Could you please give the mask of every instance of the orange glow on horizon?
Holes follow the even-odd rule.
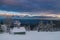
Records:
[[[46,12],[48,13],[42,12],[44,13],[32,13],[32,15],[29,13],[31,12],[21,12],[23,13],[16,12],[12,12],[4,11],[0,11],[0,16],[27,16],[25,15],[31,16],[48,16],[55,17],[59,17],[60,19],[60,14],[56,14],[50,13]]]

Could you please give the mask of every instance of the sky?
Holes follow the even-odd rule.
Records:
[[[10,11],[19,12],[50,12],[54,14],[60,14],[60,0],[0,0],[0,10]]]

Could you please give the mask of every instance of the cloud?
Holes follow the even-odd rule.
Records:
[[[55,12],[60,12],[60,0],[2,0],[2,1],[0,0],[1,3],[0,4],[1,6],[0,7],[1,10],[8,10],[8,11],[19,11],[20,12],[22,11],[22,12],[25,12],[26,11],[26,12],[30,12],[30,11],[49,11],[51,10]],[[2,5],[1,4],[2,4]]]
[[[56,17],[60,18],[60,14],[55,14],[51,12],[18,12],[6,11],[1,11],[0,9],[0,16],[14,16],[12,15],[17,16],[23,17],[28,16],[32,17],[35,16],[41,16],[52,17]]]

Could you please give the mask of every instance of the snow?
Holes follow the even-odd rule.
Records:
[[[26,35],[18,35],[10,34],[6,33],[0,34],[0,40],[60,40],[60,32],[42,32],[32,31],[28,31],[27,30]]]

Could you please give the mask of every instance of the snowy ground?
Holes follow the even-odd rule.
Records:
[[[26,32],[26,35],[18,35],[10,34],[6,33],[0,34],[0,40],[60,40],[60,32],[41,32],[33,31],[29,31],[31,32]]]

